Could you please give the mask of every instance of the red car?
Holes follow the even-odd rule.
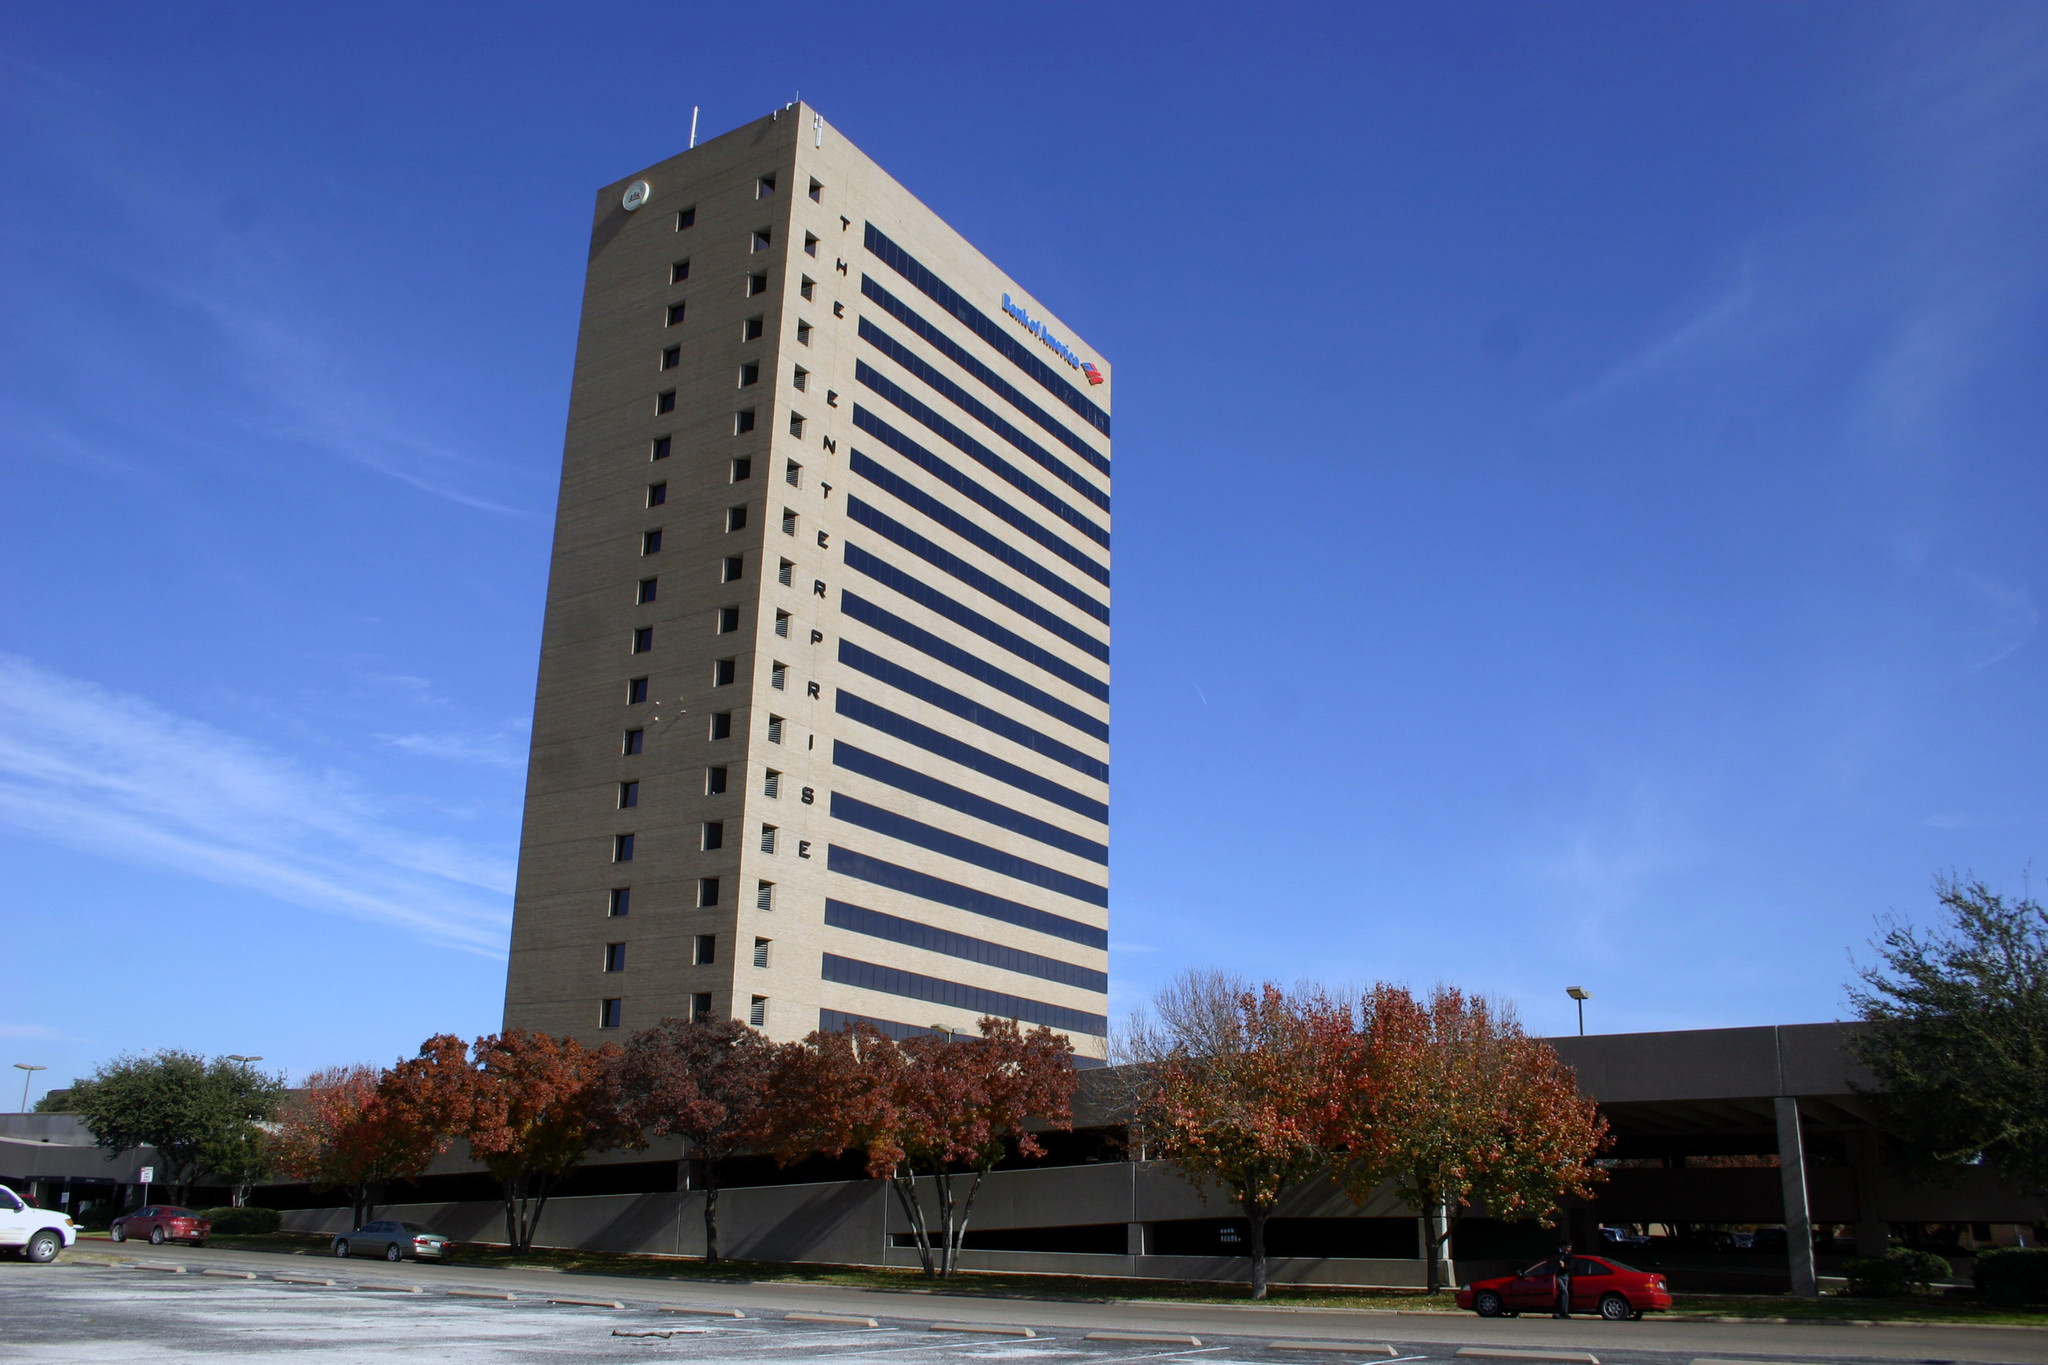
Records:
[[[187,1241],[196,1246],[203,1246],[211,1230],[211,1222],[192,1210],[176,1206],[148,1206],[114,1219],[109,1226],[112,1240],[119,1242],[134,1238],[146,1238],[152,1245],[160,1245],[168,1241]]]
[[[1596,1313],[1606,1320],[1619,1321],[1640,1318],[1644,1312],[1669,1310],[1673,1301],[1662,1274],[1642,1271],[1606,1257],[1573,1257],[1571,1279],[1571,1310],[1575,1313]],[[1552,1312],[1554,1305],[1554,1279],[1547,1259],[1515,1276],[1481,1280],[1459,1288],[1456,1295],[1456,1306],[1490,1317],[1515,1316],[1523,1312]]]

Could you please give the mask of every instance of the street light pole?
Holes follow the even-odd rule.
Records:
[[[1578,1025],[1578,1032],[1580,1036],[1584,1036],[1584,1002],[1591,997],[1591,993],[1580,986],[1567,986],[1567,995],[1577,1003]]]
[[[24,1085],[21,1112],[28,1113],[28,1094],[34,1073],[48,1068],[46,1066],[16,1063],[15,1067],[24,1071]]]

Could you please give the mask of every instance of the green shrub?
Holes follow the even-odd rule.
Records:
[[[202,1215],[212,1222],[212,1233],[223,1235],[244,1235],[276,1233],[281,1227],[281,1216],[277,1210],[257,1207],[217,1207],[203,1211]]]
[[[1844,1264],[1850,1294],[1855,1296],[1890,1298],[1902,1297],[1915,1290],[1925,1291],[1933,1282],[1947,1278],[1954,1272],[1949,1262],[1934,1253],[1903,1247],[1894,1247],[1883,1257],[1853,1257]]]
[[[1978,1254],[1974,1263],[1973,1278],[1976,1289],[1997,1304],[2010,1307],[2033,1303],[2048,1303],[2048,1248],[1991,1248]]]

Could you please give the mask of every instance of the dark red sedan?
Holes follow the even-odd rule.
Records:
[[[113,1220],[110,1225],[111,1239],[118,1242],[134,1238],[146,1238],[152,1245],[161,1245],[167,1241],[186,1241],[195,1246],[203,1246],[212,1229],[210,1221],[192,1210],[177,1206],[147,1206]]]
[[[1591,1313],[1613,1322],[1640,1318],[1644,1312],[1669,1310],[1673,1302],[1663,1274],[1642,1271],[1604,1257],[1573,1257],[1571,1279],[1571,1310],[1575,1313]],[[1514,1276],[1482,1280],[1460,1287],[1456,1295],[1456,1306],[1490,1317],[1515,1316],[1523,1312],[1552,1312],[1554,1305],[1554,1280],[1548,1259]]]

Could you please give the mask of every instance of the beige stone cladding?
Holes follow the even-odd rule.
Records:
[[[506,1002],[506,1023],[600,1042],[702,1006],[790,1039],[858,1017],[892,1029],[971,1029],[983,1013],[1052,1024],[1086,1057],[1102,1057],[1107,1007],[1109,364],[808,107],[795,105],[605,187],[597,197],[544,631]],[[609,914],[615,890],[629,889],[629,914]],[[622,834],[634,835],[631,861],[614,861]]]

